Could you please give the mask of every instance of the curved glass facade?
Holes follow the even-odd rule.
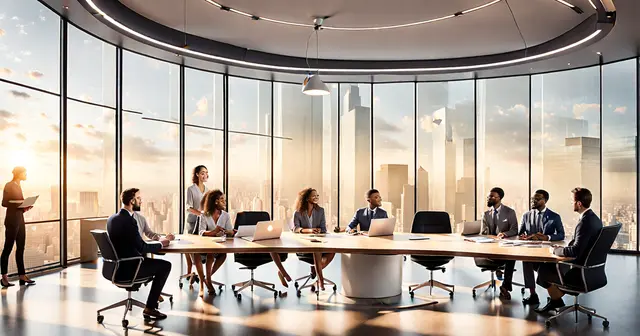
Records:
[[[156,231],[178,232],[185,218],[184,191],[190,185],[193,166],[203,164],[209,169],[209,189],[220,188],[227,194],[229,211],[266,210],[275,218],[291,220],[298,191],[309,186],[317,189],[330,226],[345,226],[357,208],[365,205],[364,194],[368,188],[380,189],[386,210],[398,219],[397,231],[409,231],[414,211],[439,210],[448,211],[456,231],[460,222],[477,219],[486,208],[485,196],[494,185],[505,189],[504,203],[514,208],[520,217],[528,208],[528,199],[535,189],[546,189],[551,196],[548,206],[561,214],[569,237],[573,233],[577,217],[570,205],[570,190],[577,185],[589,188],[594,194],[592,208],[606,224],[623,223],[614,249],[638,251],[638,158],[638,59],[632,59],[599,66],[528,76],[446,82],[360,83],[331,83],[331,96],[311,97],[301,94],[300,84],[254,80],[193,69],[126,51],[98,39],[65,22],[36,0],[16,1],[0,0],[0,132],[0,177],[5,185],[15,165],[27,166],[29,178],[23,188],[26,195],[40,195],[37,207],[25,215],[28,223],[26,262],[30,269],[62,264],[80,255],[80,219],[108,216],[118,209],[117,193],[124,187],[142,188],[144,214]],[[4,221],[4,208],[0,210],[0,221]]]

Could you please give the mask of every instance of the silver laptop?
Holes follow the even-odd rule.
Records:
[[[370,224],[369,231],[364,234],[370,237],[383,236],[393,235],[395,227],[396,219],[394,216],[393,218],[380,218],[372,219]]]
[[[238,232],[236,234],[237,237],[253,242],[258,241],[272,239],[279,239],[281,235],[283,228],[284,220],[277,220],[275,221],[263,221],[259,222],[254,226],[239,226]],[[249,227],[253,229],[252,236],[250,232],[251,229],[240,230],[244,227]]]
[[[479,235],[481,230],[482,220],[477,220],[479,221],[464,222],[463,225],[463,230],[462,235],[466,236],[469,235]]]

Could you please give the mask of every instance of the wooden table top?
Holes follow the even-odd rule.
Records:
[[[396,233],[392,236],[377,237],[357,236],[351,236],[344,233],[329,233],[323,237],[312,237],[308,235],[283,232],[281,238],[254,242],[250,242],[240,238],[229,238],[223,243],[214,242],[214,238],[194,235],[177,235],[178,239],[162,250],[161,253],[266,253],[270,252],[283,253],[294,253],[298,252],[309,253],[315,252],[334,253],[387,254],[474,257],[542,262],[555,262],[569,259],[554,256],[546,244],[541,247],[529,247],[519,246],[505,247],[496,242],[492,243],[478,243],[466,241],[458,234],[418,234]],[[410,240],[409,236],[426,236],[429,240]],[[311,242],[312,238],[322,242]]]

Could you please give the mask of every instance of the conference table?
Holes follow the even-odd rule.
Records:
[[[324,235],[311,235],[283,232],[280,239],[273,239],[254,242],[239,238],[227,238],[226,242],[218,242],[219,238],[207,237],[195,235],[178,235],[170,245],[162,249],[163,253],[313,253],[318,267],[322,253],[341,253],[342,279],[343,294],[348,297],[359,298],[382,298],[400,295],[402,283],[402,265],[403,255],[417,255],[471,257],[539,262],[556,262],[570,259],[553,255],[547,245],[543,244],[539,247],[525,246],[504,246],[498,242],[480,243],[469,241],[459,234],[420,234],[396,233],[392,236],[369,237],[362,235],[355,236],[344,233],[328,233]],[[417,237],[425,237],[425,240],[416,240]]]

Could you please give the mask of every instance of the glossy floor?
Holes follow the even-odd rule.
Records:
[[[267,291],[257,288],[252,299],[248,290],[239,303],[228,288],[216,296],[205,295],[204,299],[198,298],[197,290],[180,289],[177,281],[182,263],[178,256],[165,256],[175,265],[165,291],[175,294],[173,306],[166,300],[159,308],[170,316],[167,320],[148,325],[143,322],[140,309],[134,308],[130,321],[129,335],[148,333],[163,335],[411,335],[420,334],[443,335],[637,335],[640,327],[639,279],[640,257],[612,255],[608,261],[609,284],[604,288],[581,298],[581,303],[597,309],[599,313],[608,317],[611,323],[608,331],[603,330],[601,322],[594,318],[590,325],[585,316],[579,316],[579,323],[574,323],[573,315],[564,317],[547,332],[544,326],[544,318],[520,303],[522,295],[516,290],[511,301],[503,302],[490,292],[484,293],[474,299],[471,294],[471,287],[486,280],[490,274],[480,272],[470,258],[457,258],[447,265],[447,273],[435,273],[435,279],[456,285],[456,295],[452,300],[443,291],[436,289],[433,294],[438,304],[409,309],[329,304],[336,298],[331,296],[329,288],[320,296],[320,304],[316,304],[315,295],[306,290],[301,298],[297,298],[292,283],[283,298],[274,299]],[[84,264],[35,278],[38,285],[30,287],[14,287],[1,290],[0,335],[85,335],[90,334],[121,335],[126,334],[120,324],[123,310],[119,308],[105,314],[104,326],[96,323],[96,310],[126,297],[126,292],[113,286],[100,275],[100,264]],[[214,279],[229,284],[248,279],[249,272],[241,270],[229,259]],[[428,276],[428,272],[408,259],[404,266],[405,297],[402,302],[410,302],[405,286],[424,281]],[[291,254],[285,265],[293,278],[307,274],[310,267]],[[257,279],[277,283],[275,268],[272,263],[259,268],[255,275]],[[331,279],[340,282],[340,261],[338,255],[325,273]],[[144,288],[134,296],[144,302],[148,288]],[[428,297],[428,289],[421,289],[417,297]],[[546,302],[546,292],[539,288],[542,300]],[[515,280],[522,281],[519,271]],[[572,302],[572,298],[566,297],[566,303]]]

